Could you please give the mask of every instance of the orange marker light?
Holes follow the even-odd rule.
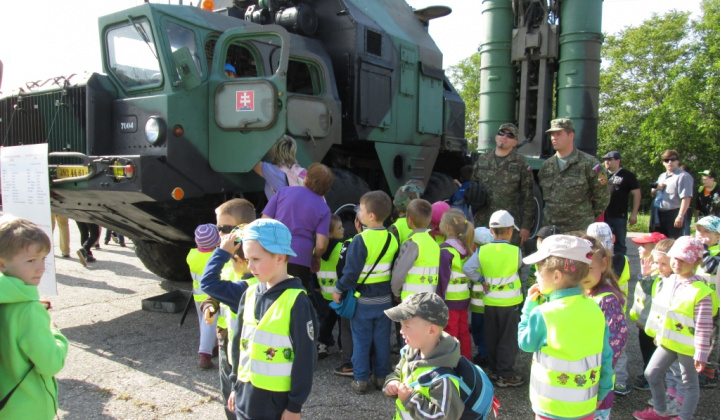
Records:
[[[180,125],[175,125],[173,128],[173,133],[176,137],[180,137],[184,134],[184,130],[182,126]]]
[[[184,196],[184,192],[182,188],[176,187],[178,188],[173,189],[172,194],[173,199],[180,201]]]
[[[210,11],[214,10],[214,4],[213,0],[203,0],[202,3],[202,9],[206,10],[210,10]]]

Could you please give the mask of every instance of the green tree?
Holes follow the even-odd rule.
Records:
[[[465,137],[469,142],[469,150],[477,150],[479,118],[480,65],[480,54],[477,52],[456,65],[449,68],[449,78],[466,104],[465,123]]]

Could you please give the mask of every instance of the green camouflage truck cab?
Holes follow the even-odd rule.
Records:
[[[0,101],[0,130],[7,145],[48,142],[50,147],[52,211],[70,218],[100,224],[132,238],[141,261],[155,274],[174,280],[190,279],[184,259],[198,224],[214,222],[214,208],[231,197],[246,197],[261,211],[265,203],[264,182],[252,169],[284,133],[293,136],[298,144],[298,162],[306,167],[313,162],[324,162],[336,172],[335,184],[326,198],[333,211],[355,202],[368,189],[383,189],[390,192],[410,179],[424,180],[430,190],[450,182],[467,156],[467,143],[464,138],[464,104],[443,73],[441,53],[427,32],[429,18],[449,12],[447,8],[415,11],[401,0],[317,0],[309,1],[261,0],[254,2],[238,1],[226,8],[212,12],[189,6],[147,4],[99,18],[104,74],[92,74],[86,82],[9,96]],[[238,78],[225,76],[226,62],[235,68]]]

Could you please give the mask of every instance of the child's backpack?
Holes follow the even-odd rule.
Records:
[[[462,355],[455,369],[442,367],[431,370],[419,376],[417,381],[408,386],[413,387],[416,385],[429,386],[433,383],[446,377],[457,379],[460,387],[460,394],[465,406],[461,420],[484,420],[488,418],[491,410],[496,418],[498,417],[498,411],[500,404],[494,394],[494,388],[489,378],[483,370]]]
[[[303,186],[307,174],[307,170],[296,163],[290,168],[283,166],[278,167],[280,170],[285,173],[288,182],[288,186]]]

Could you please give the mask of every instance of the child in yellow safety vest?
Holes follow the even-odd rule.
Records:
[[[619,355],[614,358],[615,385],[614,392],[619,395],[627,395],[631,390],[628,384],[628,368],[627,370],[628,357],[623,346]],[[612,260],[614,249],[615,236],[612,231],[609,225],[603,222],[596,222],[589,225],[586,231],[587,235],[598,239],[603,247],[608,250]],[[626,257],[624,270],[620,273],[616,273],[617,283],[623,299],[622,313],[626,312],[627,293],[628,283],[630,277],[629,264]]]
[[[460,418],[464,410],[464,403],[460,395],[459,381],[455,378],[446,377],[428,385],[420,379],[425,372],[431,374],[435,368],[455,368],[460,358],[459,341],[442,330],[447,326],[449,317],[447,306],[437,294],[426,292],[421,292],[412,295],[394,308],[385,310],[385,314],[393,321],[401,323],[403,336],[407,344],[401,351],[401,358],[394,371],[386,379],[383,390],[386,395],[396,398],[396,412],[395,419],[438,419],[455,420]]]
[[[613,373],[612,366],[613,351],[609,342],[609,331],[602,311],[596,302],[584,295],[580,283],[587,277],[592,259],[592,245],[585,239],[564,235],[554,235],[545,238],[537,252],[523,259],[525,264],[537,264],[537,283],[530,287],[524,306],[518,332],[518,345],[523,351],[534,352],[531,370],[530,399],[537,419],[564,419],[593,420],[598,401],[602,401],[612,390]]]
[[[696,236],[703,244],[705,248],[702,259],[702,263],[697,270],[697,274],[701,276],[713,291],[715,300],[720,299],[720,279],[718,273],[718,267],[720,264],[720,218],[716,216],[706,216],[696,222]],[[718,380],[718,362],[720,355],[720,313],[713,318],[713,333],[711,343],[711,348],[707,366],[699,375],[700,387],[705,388],[716,387]]]
[[[647,365],[656,347],[652,338],[646,334],[645,328],[653,302],[653,292],[657,284],[672,274],[672,270],[669,266],[669,258],[667,254],[674,242],[674,239],[666,239],[665,235],[656,232],[649,235],[632,239],[633,242],[639,245],[641,273],[636,284],[629,314],[630,321],[634,322],[638,328],[638,342],[643,362],[643,372]],[[634,389],[649,391],[649,385],[643,373],[636,377],[633,385]]]
[[[512,216],[507,210],[498,210],[490,216],[489,227],[494,239],[491,243],[480,247],[463,265],[463,273],[474,283],[482,283],[484,290],[484,332],[491,379],[495,380],[498,387],[519,387],[525,382],[520,375],[516,375],[513,368],[517,351],[517,328],[523,296],[519,270],[522,264],[522,252],[517,246],[510,244],[514,229],[519,231]]]
[[[205,322],[200,305],[208,297],[200,288],[200,280],[210,257],[220,241],[220,237],[216,226],[212,224],[205,224],[198,226],[195,230],[195,242],[198,247],[190,250],[186,258],[186,261],[189,267],[193,285],[193,296],[198,318],[200,332],[199,359],[198,366],[203,369],[209,369],[213,367],[211,359],[214,348],[217,346],[217,338],[215,334],[216,320],[210,324]]]
[[[438,279],[438,268],[440,260],[440,247],[428,232],[432,214],[432,206],[428,201],[421,199],[415,199],[410,202],[407,211],[407,224],[412,230],[406,241],[400,247],[396,259],[393,264],[391,283],[391,288],[396,302],[403,300],[412,294],[420,292],[435,292]]]
[[[449,310],[449,321],[444,331],[459,340],[462,355],[471,360],[472,350],[468,318],[468,309],[470,302],[470,281],[462,271],[463,264],[472,252],[474,241],[474,225],[467,220],[464,213],[458,209],[451,209],[442,216],[440,227],[441,231],[447,239],[441,244],[439,274],[439,279],[436,292],[445,302]]]
[[[229,377],[232,372],[229,354],[229,338],[232,334],[234,322],[230,322],[235,316],[239,300],[247,287],[247,281],[241,281],[242,274],[237,276],[230,260],[238,247],[234,241],[237,237],[237,233],[232,233],[238,225],[252,222],[256,218],[255,208],[247,199],[235,198],[225,202],[215,209],[216,217],[216,228],[222,238],[220,247],[215,249],[206,266],[200,282],[200,289],[210,297],[201,304],[201,310],[206,318],[206,322],[216,318],[217,327],[216,332],[219,346],[218,371],[220,383],[220,389],[224,404],[226,417],[231,420],[235,418],[234,410],[227,410],[227,403],[231,390],[231,383]],[[237,262],[238,258],[233,258],[233,262]]]
[[[343,244],[344,229],[341,217],[333,213],[330,218],[329,237],[329,241],[327,249],[320,258],[320,268],[316,275],[318,284],[317,285],[323,298],[322,300],[318,299],[320,323],[320,329],[318,335],[318,355],[319,359],[326,358],[329,354],[329,348],[336,344],[333,335],[333,330],[336,323],[339,318],[334,310],[330,309],[329,302],[332,301],[332,294],[334,289],[335,283],[338,279],[337,266]]]
[[[672,288],[669,306],[655,338],[658,345],[645,371],[645,375],[649,383],[653,399],[653,407],[632,414],[637,420],[652,419],[671,419],[665,399],[664,377],[667,369],[675,360],[679,362],[685,394],[683,403],[679,410],[679,417],[685,419],[692,418],[699,399],[698,372],[702,371],[707,363],[712,332],[712,318],[717,312],[717,304],[712,295],[712,291],[695,272],[702,259],[704,249],[702,244],[698,239],[686,236],[677,239],[668,253],[674,274],[675,283]]]
[[[288,259],[296,254],[291,247],[291,234],[288,228],[279,221],[263,218],[249,224],[242,230],[242,249],[250,271],[259,282],[248,287],[240,301],[237,311],[237,324],[242,327],[232,340],[233,370],[234,391],[230,396],[227,408],[233,408],[238,418],[251,420],[260,419],[300,419],[301,409],[311,391],[317,356],[315,333],[318,325],[313,306],[300,279],[287,274]]]
[[[479,366],[486,367],[489,362],[485,340],[484,327],[484,289],[482,283],[470,281],[470,301],[469,305],[470,311],[470,326],[472,338],[477,350],[476,354],[472,359],[473,363]],[[474,241],[473,254],[479,247],[493,242],[493,236],[489,229],[485,227],[477,227],[474,231]]]
[[[628,330],[623,310],[624,299],[617,283],[617,279],[611,267],[612,253],[604,247],[601,241],[591,235],[582,237],[592,243],[592,260],[588,275],[581,283],[585,295],[595,300],[603,311],[610,335],[609,343],[613,351],[613,367],[616,364],[627,343]],[[598,406],[595,415],[595,420],[609,420],[613,403],[614,392],[610,392]]]

